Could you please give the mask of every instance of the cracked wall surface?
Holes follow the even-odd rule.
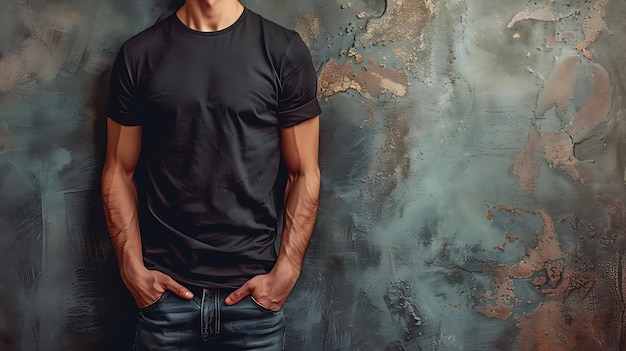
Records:
[[[624,316],[626,224],[624,209],[626,174],[625,68],[626,54],[626,2],[615,0],[469,1],[459,0],[245,0],[245,6],[299,32],[310,49],[318,74],[318,97],[322,105],[321,148],[322,192],[319,217],[301,278],[286,306],[287,350],[623,350],[626,340]],[[122,286],[104,224],[98,188],[104,152],[104,108],[108,98],[108,72],[122,41],[172,12],[182,1],[13,0],[0,2],[0,251],[4,269],[0,273],[0,350],[124,350],[133,342],[134,303]]]

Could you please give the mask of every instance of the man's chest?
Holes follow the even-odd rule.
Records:
[[[227,111],[229,115],[239,115],[262,114],[277,109],[279,83],[272,63],[256,55],[235,55],[227,52],[199,50],[195,51],[181,51],[171,50],[163,55],[161,59],[149,69],[142,84],[142,88],[147,117],[152,118],[174,114],[178,111],[189,109],[194,110],[206,108]]]

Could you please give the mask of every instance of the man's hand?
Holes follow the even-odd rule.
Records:
[[[156,301],[165,291],[170,291],[184,299],[189,300],[193,298],[193,293],[178,283],[171,277],[161,272],[154,270],[149,270],[144,267],[127,271],[122,271],[122,279],[134,298],[139,308],[145,307]]]
[[[237,303],[249,295],[252,296],[257,303],[268,309],[276,311],[280,310],[284,305],[288,296],[294,287],[299,275],[298,272],[281,271],[275,267],[270,273],[255,276],[238,289],[231,293],[225,300],[226,305],[232,305]]]

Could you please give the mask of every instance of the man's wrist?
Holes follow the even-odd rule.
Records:
[[[279,258],[276,263],[273,269],[276,275],[286,278],[290,278],[294,283],[298,279],[301,272],[301,264],[298,264],[286,259],[281,259]]]
[[[133,275],[137,274],[146,269],[142,259],[136,257],[132,255],[126,255],[126,257],[120,257],[118,261],[120,270],[123,275]]]

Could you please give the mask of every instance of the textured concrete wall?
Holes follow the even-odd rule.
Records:
[[[619,0],[543,0],[535,2],[474,0],[315,0],[247,0],[246,6],[300,33],[310,48],[319,73],[319,98],[323,106],[321,148],[323,188],[319,218],[302,277],[288,303],[288,350],[622,350],[626,344],[624,319],[625,225],[624,208],[626,155],[624,103],[626,74],[626,3]],[[110,65],[122,41],[176,8],[177,1],[155,0],[1,0],[0,5],[0,258],[0,350],[120,350],[132,339],[133,303],[121,285],[103,222],[98,186],[104,150],[104,117]]]

